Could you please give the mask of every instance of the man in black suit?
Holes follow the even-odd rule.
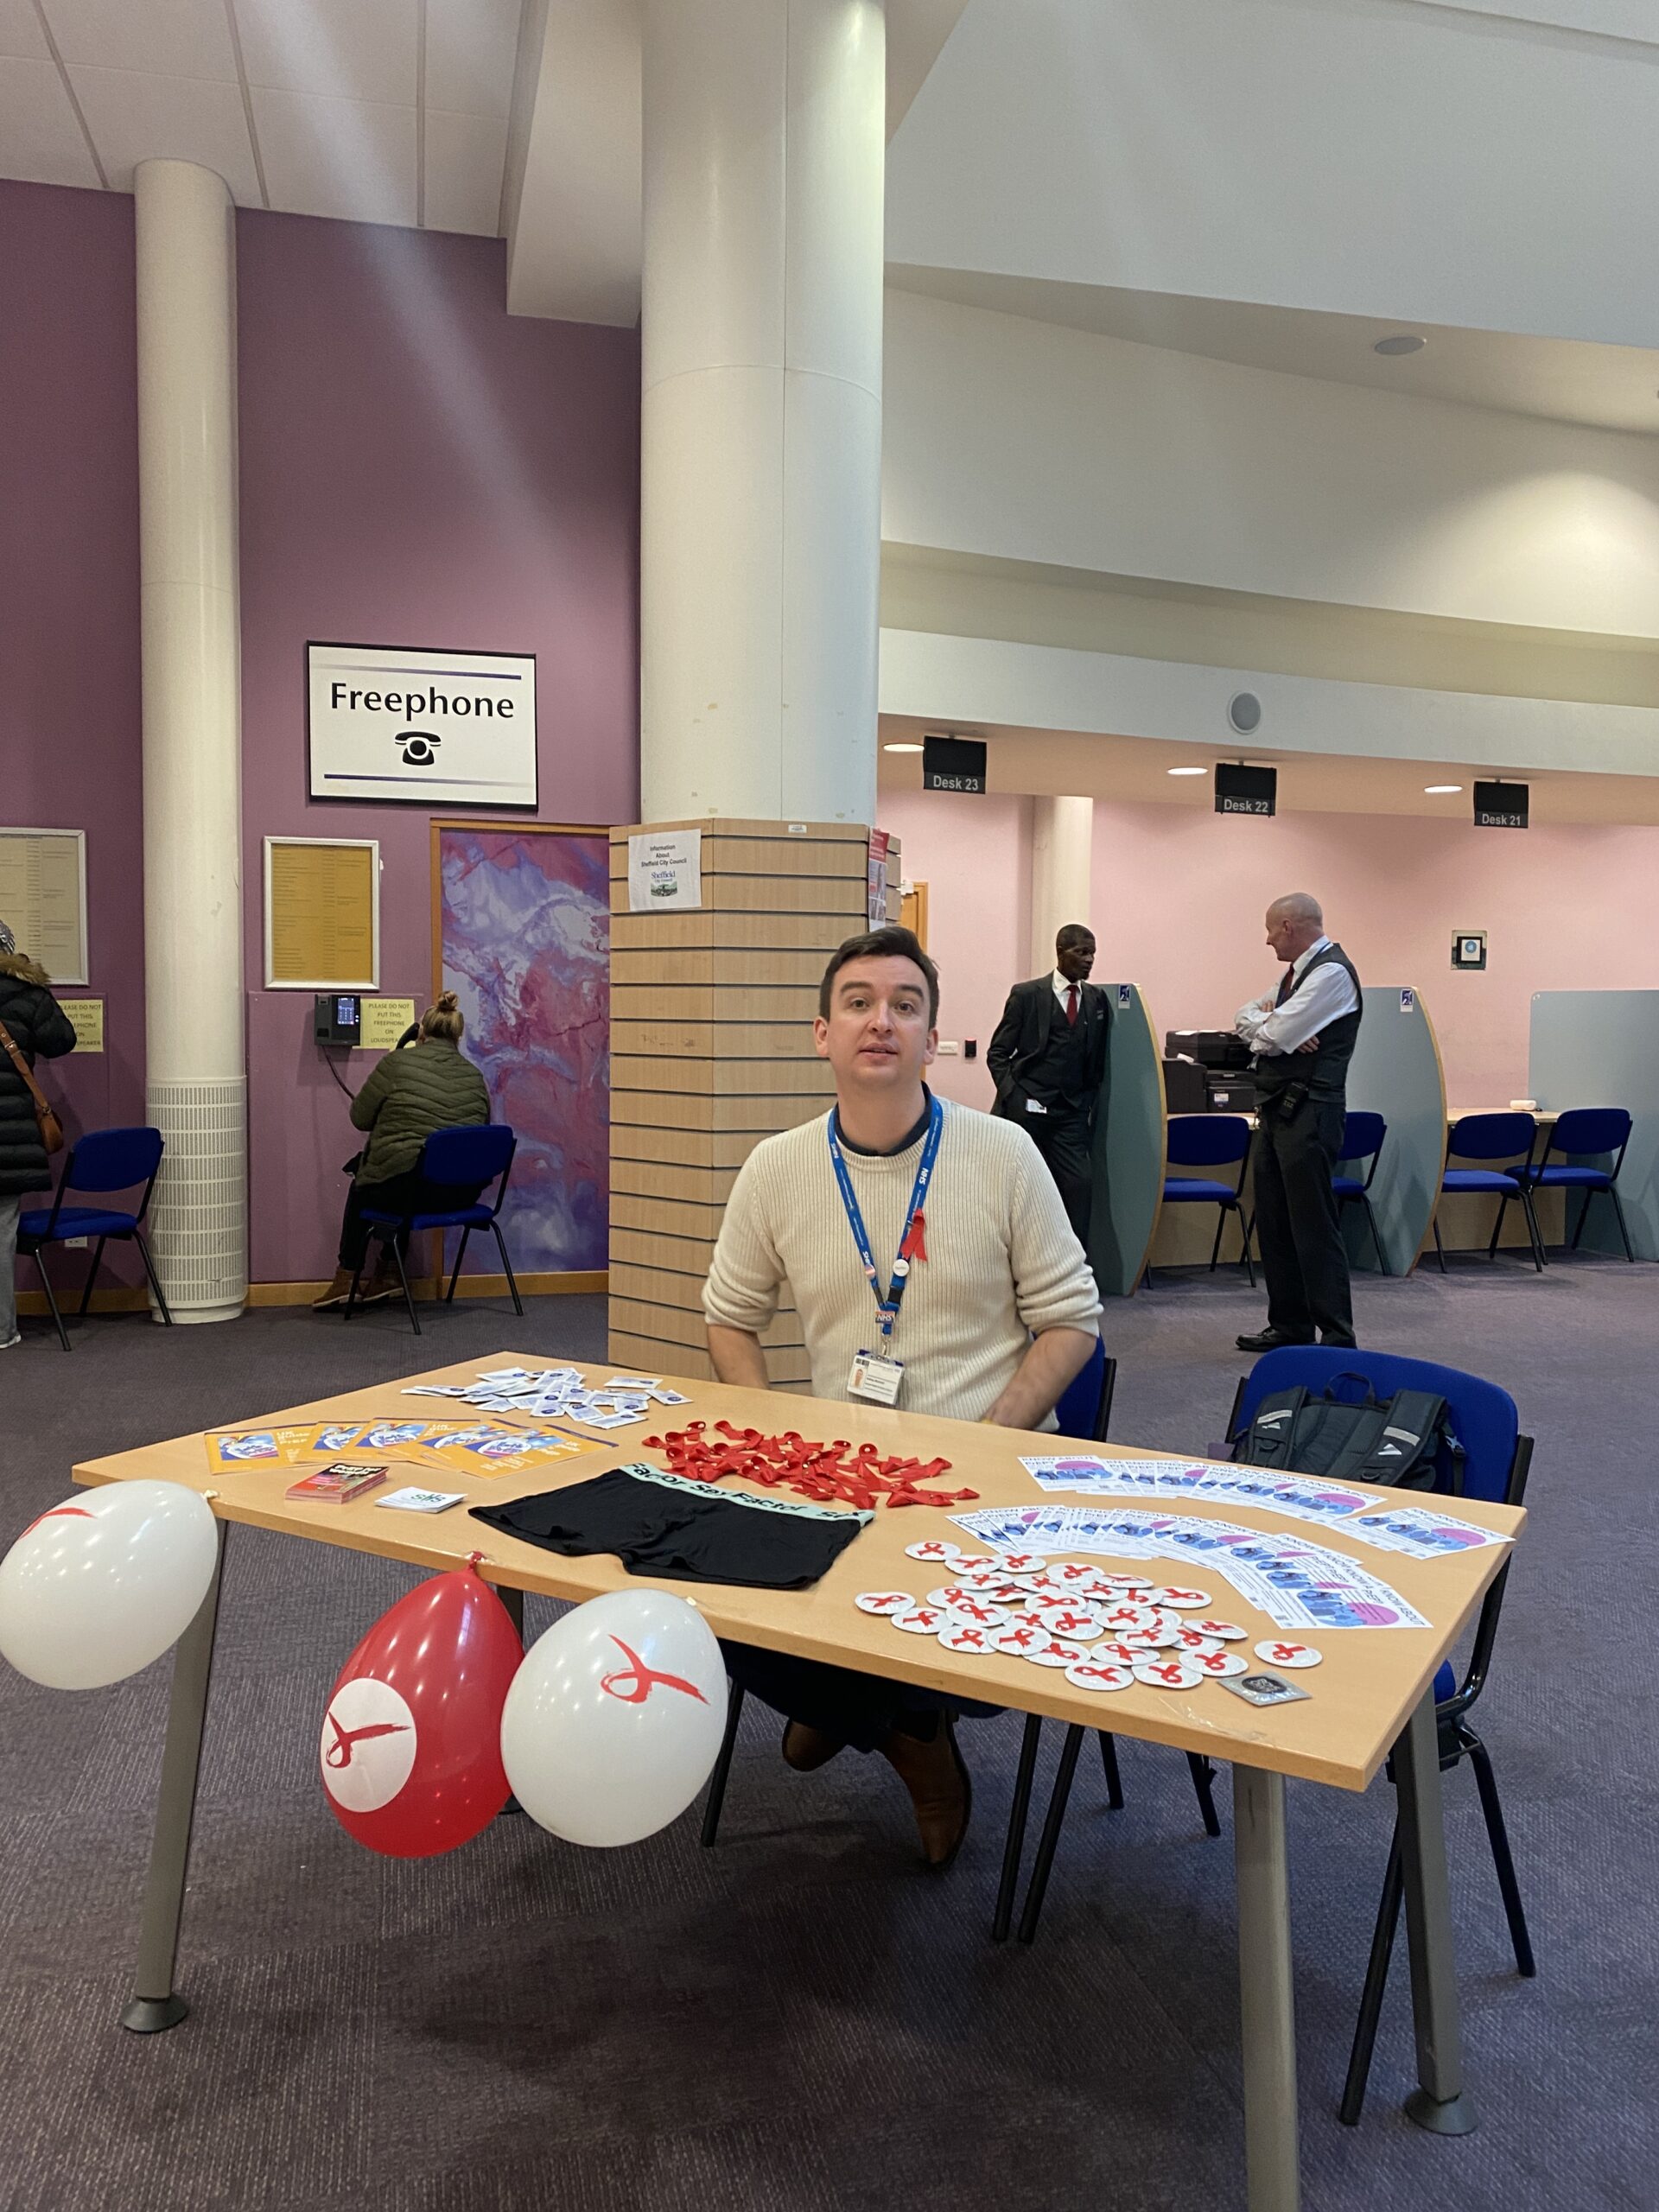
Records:
[[[993,1111],[1023,1126],[1037,1145],[1058,1189],[1073,1230],[1087,1252],[1093,1192],[1091,1147],[1096,1109],[1103,1074],[1109,1015],[1106,991],[1088,982],[1096,954],[1096,938],[1085,925],[1069,923],[1059,931],[1056,942],[1056,967],[1051,974],[1014,986],[988,1050],[987,1065],[997,1089]]]

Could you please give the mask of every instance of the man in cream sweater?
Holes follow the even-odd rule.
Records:
[[[728,1204],[702,1298],[712,1360],[721,1382],[761,1389],[769,1383],[760,1335],[772,1319],[786,1283],[801,1319],[816,1396],[897,1405],[909,1411],[1029,1430],[1049,1422],[1056,1400],[1091,1354],[1101,1311],[1096,1287],[1053,1181],[1023,1128],[931,1096],[922,1076],[938,1050],[938,975],[912,931],[891,925],[846,941],[833,957],[822,982],[815,1044],[835,1073],[836,1103],[831,1114],[761,1142],[741,1169]],[[952,1729],[953,1709],[934,1694],[851,1671],[733,1644],[726,1654],[734,1680],[787,1716],[783,1756],[799,1770],[812,1770],[848,1746],[881,1752],[909,1788],[928,1865],[939,1869],[954,1859],[968,1824],[971,1785]]]

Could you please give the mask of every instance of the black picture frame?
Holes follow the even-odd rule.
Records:
[[[1484,931],[1460,931],[1454,934],[1452,945],[1452,967],[1459,970],[1484,970],[1487,964],[1487,934]]]

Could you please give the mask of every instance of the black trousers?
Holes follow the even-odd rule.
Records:
[[[1074,1232],[1087,1254],[1093,1196],[1092,1131],[1086,1112],[1058,1102],[1045,1115],[1020,1114],[1018,1117],[1037,1146],[1059,1192]]]
[[[1313,1342],[1316,1328],[1327,1343],[1354,1343],[1348,1261],[1332,1182],[1344,1131],[1344,1104],[1306,1098],[1297,1111],[1286,1118],[1273,1101],[1263,1101],[1253,1161],[1255,1218],[1268,1297],[1268,1327],[1288,1339]]]
[[[413,1170],[404,1174],[366,1184],[354,1177],[348,1188],[343,1215],[338,1259],[339,1268],[353,1272],[365,1256],[371,1228],[361,1217],[364,1208],[389,1212],[449,1211],[476,1203],[482,1185],[454,1186],[432,1184]],[[409,1239],[406,1230],[397,1236],[398,1249],[406,1255]]]
[[[862,1752],[873,1751],[893,1729],[922,1741],[932,1741],[942,1711],[976,1719],[992,1716],[1001,1708],[956,1698],[821,1662],[722,1640],[721,1649],[732,1682],[785,1718],[821,1730]]]

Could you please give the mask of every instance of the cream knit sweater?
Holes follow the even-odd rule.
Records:
[[[1094,1333],[1102,1311],[1096,1288],[1052,1178],[1031,1140],[1018,1125],[944,1101],[940,1149],[925,1209],[926,1261],[912,1267],[893,1339],[893,1354],[906,1363],[900,1410],[980,1421],[1015,1372],[1033,1335],[1058,1325]],[[702,1298],[709,1322],[759,1334],[772,1321],[785,1283],[801,1319],[816,1396],[842,1400],[854,1356],[879,1345],[875,1296],[862,1270],[833,1171],[825,1116],[760,1142],[741,1171],[728,1203]],[[923,1147],[921,1139],[901,1154],[884,1158],[843,1151],[885,1292]]]

